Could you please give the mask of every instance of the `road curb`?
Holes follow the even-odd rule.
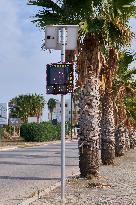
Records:
[[[19,205],[28,205],[33,202],[35,202],[35,201],[40,199],[42,197],[49,194],[50,192],[59,187],[61,187],[61,182],[57,182],[57,183],[45,189],[46,190],[38,191],[38,193],[36,195],[18,204]],[[66,181],[71,178],[74,177],[78,176],[80,174],[78,172],[73,175],[66,178]]]
[[[16,146],[12,147],[0,147],[0,151],[1,151],[14,150],[18,148],[19,147]]]
[[[57,183],[42,191],[38,191],[38,193],[34,196],[18,204],[19,205],[29,205],[31,203],[37,201],[35,200],[39,200],[42,196],[45,196],[45,194],[49,194],[49,192],[54,190],[56,188],[60,186],[61,186],[61,182],[57,182]]]
[[[5,146],[7,147],[0,147],[0,151],[3,151],[14,150],[18,148],[23,148],[21,149],[27,148],[25,149],[30,148],[36,147],[49,145],[50,143],[53,144],[58,144],[62,142],[60,141],[49,141],[47,142],[46,142],[42,144],[33,145],[25,146],[26,145],[22,146],[24,145],[19,145],[11,147]],[[64,142],[69,143],[72,141],[70,140],[67,140]],[[71,140],[73,141],[78,141],[75,139]]]

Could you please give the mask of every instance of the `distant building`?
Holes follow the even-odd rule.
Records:
[[[56,102],[56,106],[53,111],[52,118],[53,119],[57,119],[58,122],[61,122],[61,102],[57,100]],[[70,121],[71,119],[71,101],[70,100],[66,100],[65,103],[65,121]],[[51,120],[51,114],[49,110],[48,115],[48,119]]]
[[[79,107],[77,102],[75,103],[76,102],[72,102],[72,119],[73,123],[72,123],[73,125],[77,124],[77,123],[79,120]],[[58,122],[61,122],[61,102],[57,100],[56,103],[56,108],[54,108],[53,112],[52,119],[57,119]],[[71,97],[70,99],[66,99],[65,104],[65,121],[71,121]],[[48,111],[48,119],[51,120],[51,114],[49,110]]]

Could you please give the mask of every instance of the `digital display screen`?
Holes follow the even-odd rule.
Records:
[[[67,64],[63,63],[65,64],[53,64],[47,65],[46,71],[47,87],[46,85],[47,90],[47,94],[63,94],[72,93],[73,91],[73,64]]]
[[[69,80],[69,76],[70,70],[69,68],[62,68],[50,67],[48,71],[48,76],[49,74],[48,79],[48,84],[51,85],[58,84],[56,85],[61,85],[68,84]]]

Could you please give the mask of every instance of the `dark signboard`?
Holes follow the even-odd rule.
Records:
[[[9,118],[9,125],[14,126],[20,126],[21,124],[21,119],[19,118]]]
[[[46,71],[47,81],[47,94],[63,94],[72,93],[73,91],[74,86],[73,83],[74,78],[73,75],[73,64],[62,63],[60,64],[53,64],[47,65]]]

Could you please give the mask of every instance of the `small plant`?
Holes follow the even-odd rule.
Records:
[[[94,180],[98,177],[93,176],[95,175],[89,174],[88,174],[86,178],[88,180]]]

